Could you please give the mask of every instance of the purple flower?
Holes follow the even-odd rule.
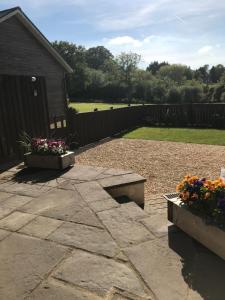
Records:
[[[196,180],[195,182],[194,180],[194,185],[200,186],[204,185],[203,184],[202,180]]]
[[[225,210],[225,198],[220,198],[218,201],[217,205],[219,209],[224,210]]]

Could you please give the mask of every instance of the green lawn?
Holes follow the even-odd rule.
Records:
[[[187,143],[205,144],[220,145],[225,145],[225,130],[207,129],[199,129],[177,128],[163,128],[147,127],[143,127],[132,131],[128,133],[123,136],[124,138],[135,139],[157,140],[164,141],[184,142]]]
[[[99,110],[106,110],[110,108],[110,107],[117,108],[125,107],[129,106],[127,104],[123,104],[99,103],[79,103],[81,102],[73,103],[75,102],[71,103],[70,102],[69,106],[76,109],[80,112],[87,112],[94,111],[95,107],[96,108]],[[134,105],[136,105],[135,103]]]

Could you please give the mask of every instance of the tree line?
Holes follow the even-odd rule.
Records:
[[[93,47],[88,49],[82,46],[78,46],[72,43],[65,41],[56,41],[51,44],[72,68],[74,73],[67,75],[66,80],[68,95],[72,101],[78,101],[99,100],[107,102],[164,103],[192,103],[225,102],[225,67],[221,64],[214,66],[205,65],[195,70],[185,65],[154,61],[144,70],[138,67],[141,61],[141,56],[135,53],[122,53],[115,57],[112,54],[109,50],[102,46]]]

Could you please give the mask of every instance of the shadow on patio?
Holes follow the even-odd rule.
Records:
[[[183,232],[181,231],[176,232],[172,229],[176,226],[170,226],[168,232],[168,237],[169,247],[174,251],[181,257],[181,261],[183,265],[182,270],[182,275],[185,281],[192,290],[195,291],[201,295],[202,299],[211,300],[224,300],[225,290],[224,280],[225,276],[225,263],[222,259],[217,256]]]

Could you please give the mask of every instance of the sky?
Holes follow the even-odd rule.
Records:
[[[16,6],[20,6],[27,15],[50,41],[59,40],[66,40],[87,48],[102,45],[111,51],[114,56],[122,52],[135,52],[142,56],[141,67],[145,68],[151,61],[164,61],[189,65],[194,69],[206,64],[213,65],[221,63],[225,65],[225,0],[16,0],[0,0],[0,10]]]

